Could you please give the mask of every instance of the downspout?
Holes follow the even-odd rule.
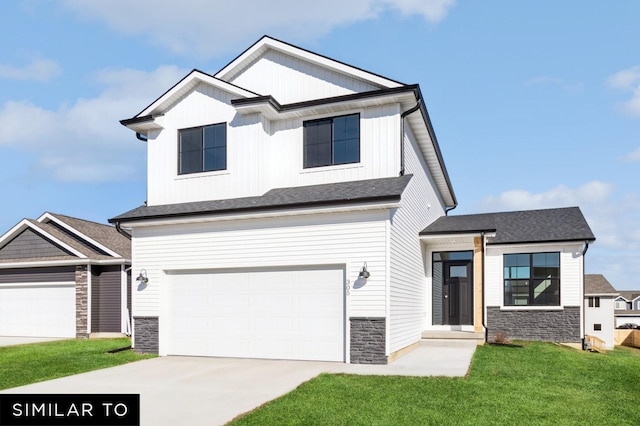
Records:
[[[457,203],[452,206],[445,209],[445,216],[448,216],[449,211],[453,210],[454,209],[459,205]]]
[[[122,229],[121,225],[119,221],[115,222],[115,227],[118,232],[122,235],[130,240],[131,240],[131,236],[129,233]]]
[[[418,103],[415,106],[401,114],[401,119],[400,152],[400,157],[401,167],[400,171],[399,176],[404,176],[405,172],[405,162],[404,139],[404,126],[405,118],[409,115],[416,111],[420,108],[420,98],[417,99]]]
[[[585,240],[585,246],[582,252],[583,272],[582,278],[583,280],[583,286],[582,290],[583,290],[581,303],[582,323],[582,349],[586,351],[586,342],[585,338],[586,334],[586,326],[585,303],[585,291],[586,291],[584,278],[585,274],[585,258],[584,260],[585,255],[588,250],[589,246],[589,242]]]

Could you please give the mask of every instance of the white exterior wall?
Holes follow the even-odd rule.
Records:
[[[307,169],[303,169],[303,121],[330,116],[315,116],[270,122],[258,114],[240,116],[230,104],[232,96],[224,91],[201,84],[165,114],[163,118],[164,130],[150,134],[148,144],[148,205],[158,205],[245,197],[262,195],[272,188],[299,186],[397,176],[399,169],[399,124],[400,108],[398,104],[390,104],[343,112],[336,115],[360,113],[360,137],[361,159],[359,163]],[[178,129],[227,122],[227,169],[222,171],[178,175]]]
[[[529,245],[487,246],[486,252],[485,275],[485,306],[497,306],[504,307],[504,297],[503,288],[504,284],[503,271],[503,254],[517,253],[560,252],[560,301],[561,307],[568,306],[581,306],[583,299],[583,267],[582,244],[531,244]],[[532,310],[537,307],[527,306],[522,309]],[[518,309],[518,307],[510,306],[506,309]],[[550,307],[540,307],[546,309]]]
[[[380,87],[346,75],[337,73],[278,51],[270,50],[229,81],[229,82],[261,95],[271,95],[281,104],[285,104],[380,89]]]
[[[584,301],[585,323],[585,334],[595,336],[603,340],[607,349],[614,349],[614,331],[615,327],[614,314],[614,304],[613,297],[600,296],[600,307],[589,307],[588,302],[588,297],[585,297]],[[601,331],[594,330],[594,324],[601,324]]]
[[[365,260],[372,277],[360,288],[351,288],[346,302],[347,316],[385,316],[387,261],[388,222],[389,210],[308,215],[289,217],[142,227],[134,228],[132,246],[134,263],[133,270],[147,269],[149,285],[143,289],[133,286],[133,316],[159,316],[161,326],[166,293],[163,289],[168,282],[164,271],[179,271],[315,265],[346,265],[347,280],[353,285]]]
[[[445,214],[443,203],[434,189],[434,184],[412,135],[409,130],[404,138],[405,154],[405,174],[414,174],[403,195],[402,208],[397,210],[391,219],[389,312],[388,339],[388,355],[416,342],[421,338],[421,333],[425,328],[425,318],[431,310],[430,305],[426,305],[427,298],[426,294],[431,292],[426,282],[425,271],[425,250],[419,239],[419,232],[439,217]]]

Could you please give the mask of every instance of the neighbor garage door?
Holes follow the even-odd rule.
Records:
[[[53,267],[0,269],[0,336],[57,337],[75,337],[76,321],[75,290],[75,266],[67,267]]]
[[[344,311],[344,269],[314,268],[279,270],[246,270],[229,272],[185,273],[170,275],[169,294],[169,323],[167,353],[177,355],[185,355],[339,361],[344,361],[345,316]]]

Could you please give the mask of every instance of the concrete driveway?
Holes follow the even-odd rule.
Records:
[[[417,348],[389,365],[354,365],[328,362],[186,357],[173,356],[156,358],[6,390],[0,393],[38,393],[42,394],[89,393],[113,394],[126,393],[140,394],[141,425],[219,425],[291,391],[301,384],[324,372],[336,373],[429,376],[465,376],[475,349],[474,342],[436,341],[423,341]]]

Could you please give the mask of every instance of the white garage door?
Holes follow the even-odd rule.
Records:
[[[319,267],[311,269],[279,270],[259,270],[218,273],[194,273],[170,275],[168,354],[181,355],[339,361],[344,361],[345,316],[344,311],[344,271],[340,269],[328,269]]]
[[[0,336],[51,337],[75,337],[75,314],[76,310],[75,303],[75,284],[71,283],[61,284],[42,284],[0,284]]]

